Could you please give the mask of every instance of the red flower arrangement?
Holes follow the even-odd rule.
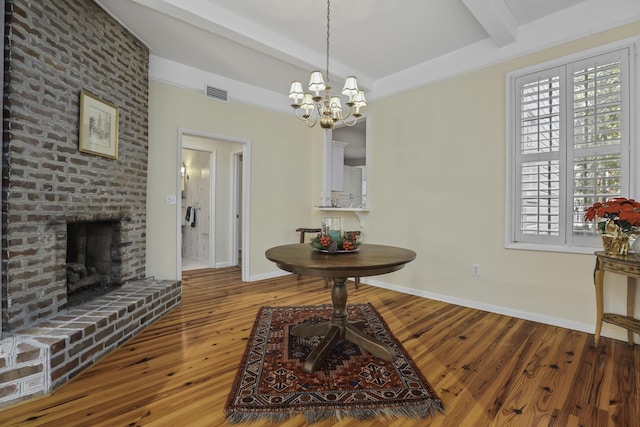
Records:
[[[332,253],[341,252],[353,252],[357,251],[360,244],[358,240],[358,234],[348,232],[339,237],[333,238],[329,235],[319,233],[316,237],[311,240],[310,244],[315,250],[319,251]]]
[[[603,203],[597,202],[585,210],[584,219],[589,221],[599,219],[598,228],[601,233],[605,233],[609,223],[612,222],[624,233],[631,233],[640,228],[640,203],[630,199],[620,197],[614,198]]]

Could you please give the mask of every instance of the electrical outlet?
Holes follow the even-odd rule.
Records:
[[[177,203],[177,199],[175,195],[167,195],[166,198],[166,204],[169,205],[176,205]]]
[[[480,265],[478,264],[472,264],[472,267],[471,272],[472,276],[480,277]]]

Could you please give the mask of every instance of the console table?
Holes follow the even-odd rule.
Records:
[[[266,258],[276,263],[279,268],[293,273],[328,278],[334,281],[331,294],[333,306],[331,318],[324,322],[312,325],[299,325],[292,329],[292,334],[299,337],[318,336],[324,337],[304,361],[304,372],[313,373],[324,360],[328,353],[338,340],[343,339],[356,343],[359,347],[384,360],[392,361],[395,355],[391,347],[366,334],[362,330],[365,324],[360,321],[348,321],[346,308],[347,296],[346,280],[350,277],[363,277],[389,273],[400,269],[407,263],[415,259],[416,253],[411,250],[390,246],[366,244],[361,245],[358,252],[351,253],[331,254],[316,252],[307,244],[290,244],[268,249],[265,253]]]
[[[640,278],[640,258],[632,254],[625,256],[613,256],[601,251],[595,253],[597,259],[594,274],[594,281],[596,294],[597,314],[596,327],[594,337],[594,346],[597,346],[600,337],[602,326],[602,322],[610,323],[627,329],[628,333],[628,341],[630,345],[634,344],[633,333],[640,333],[640,320],[634,317],[634,312],[636,288],[637,283],[636,279]],[[627,300],[626,315],[622,315],[613,313],[604,313],[604,275],[605,271],[611,272],[627,276]]]

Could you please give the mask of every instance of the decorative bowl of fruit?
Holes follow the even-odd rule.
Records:
[[[351,253],[359,251],[360,242],[357,239],[358,235],[350,233],[346,233],[341,236],[332,235],[319,233],[316,237],[311,240],[310,245],[316,251],[326,253]]]

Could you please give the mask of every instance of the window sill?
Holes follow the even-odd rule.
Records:
[[[354,212],[367,212],[370,210],[367,208],[361,208],[339,207],[332,207],[316,206],[314,207],[318,210],[325,211],[333,211]]]
[[[566,246],[542,244],[530,243],[520,243],[513,242],[505,244],[506,249],[553,252],[583,254],[589,254],[591,255],[598,250],[602,250],[602,246]]]

